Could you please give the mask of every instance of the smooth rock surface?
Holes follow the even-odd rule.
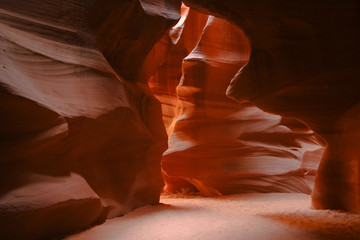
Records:
[[[91,226],[107,218],[122,215],[140,206],[157,203],[164,184],[161,175],[160,160],[167,146],[167,137],[161,116],[160,103],[154,98],[149,90],[135,83],[135,77],[152,47],[180,17],[180,1],[146,1],[142,0],[120,1],[96,1],[0,0],[0,113],[1,117],[0,132],[0,197],[2,222],[6,219],[12,219],[9,224],[0,224],[1,239],[42,239]],[[57,185],[63,180],[71,186],[73,181],[77,187],[70,194],[67,188]],[[23,196],[25,208],[17,206],[17,196]],[[19,228],[15,221],[32,223],[29,227]],[[43,176],[40,182],[33,185],[31,179],[39,175]],[[79,186],[71,174],[76,174],[83,180]],[[52,190],[46,197],[37,192]],[[85,189],[91,192],[85,196],[80,193]]]
[[[42,239],[54,237],[54,233],[63,234],[68,234],[74,231],[85,228],[95,223],[98,224],[106,220],[109,209],[104,208],[98,195],[91,189],[83,178],[76,174],[73,174],[69,176],[55,177],[40,175],[26,175],[22,174],[18,179],[22,177],[26,183],[14,190],[8,192],[0,198],[0,213],[1,239],[11,239],[15,240],[22,239]]]
[[[284,120],[279,116],[265,113],[250,103],[239,104],[228,98],[225,94],[228,84],[239,68],[248,62],[250,47],[247,39],[242,31],[225,20],[197,13],[190,9],[183,15],[182,19],[170,32],[167,46],[168,57],[150,80],[151,89],[162,103],[163,117],[169,136],[169,148],[164,154],[162,165],[163,175],[166,183],[165,192],[185,192],[197,190],[206,195],[216,195],[245,192],[302,192],[310,194],[312,186],[310,179],[316,171],[318,158],[314,157],[312,163],[306,167],[304,153],[320,150],[318,157],[321,157],[321,147],[315,136],[302,124],[294,120]]]
[[[312,198],[314,208],[331,208],[360,212],[359,144],[360,140],[360,61],[359,5],[357,1],[291,1],[185,0],[190,9],[177,0],[86,0],[0,0],[0,239],[46,239],[90,227],[109,218],[122,215],[141,206],[158,203],[165,179],[167,192],[185,192],[200,191],[203,196],[250,192],[311,192],[313,176],[317,172]],[[298,238],[315,237],[291,230]],[[319,158],[323,152],[323,145],[326,149],[319,166]]]
[[[350,210],[360,212],[359,192],[360,187],[359,168],[359,149],[352,144],[358,143],[360,128],[353,123],[358,122],[360,95],[360,60],[359,5],[358,1],[278,1],[274,2],[269,0],[252,2],[232,0],[184,0],[186,4],[205,13],[223,17],[234,23],[244,31],[249,40],[251,47],[249,63],[240,69],[233,78],[226,94],[238,101],[250,100],[256,105],[265,111],[295,118],[305,123],[313,130],[324,138],[327,143],[327,153],[323,157],[318,171],[313,194],[313,203],[316,208],[332,208]]]

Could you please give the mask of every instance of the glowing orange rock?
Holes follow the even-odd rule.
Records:
[[[184,0],[187,4],[200,10],[220,15],[237,24],[246,34],[252,47],[249,63],[239,71],[230,84],[227,94],[239,101],[250,100],[263,110],[299,119],[304,122],[325,139],[327,143],[327,148],[319,168],[313,193],[313,203],[316,208],[336,208],[360,212],[359,149],[353,145],[359,142],[359,127],[354,123],[359,121],[360,83],[359,61],[360,47],[359,43],[360,35],[358,22],[359,16],[358,5],[357,1],[320,1],[314,2],[272,1],[252,2],[231,0],[225,1],[191,0]]]
[[[310,188],[304,176],[305,171],[302,164],[304,152],[310,149],[318,149],[315,138],[307,128],[303,126],[296,130],[292,131],[281,123],[281,117],[265,113],[248,103],[239,104],[231,100],[225,95],[226,89],[231,79],[242,65],[246,64],[248,60],[250,49],[246,38],[240,30],[226,21],[190,11],[183,23],[180,39],[170,51],[168,59],[158,70],[151,82],[152,89],[163,104],[164,120],[170,134],[169,149],[165,152],[162,163],[166,185],[165,190],[172,192],[180,191],[187,188],[195,188],[205,195],[259,191],[261,192],[282,191],[289,192],[293,191],[310,193]],[[203,26],[190,32],[186,32],[187,26]],[[192,44],[185,45],[192,40]],[[168,101],[170,95],[172,101]],[[181,77],[181,66],[183,73]]]
[[[163,37],[162,41],[159,42],[148,56],[159,55],[156,46],[161,47],[158,45],[167,46],[163,53],[163,61],[158,61],[158,63],[147,77],[151,90],[162,103],[162,113],[165,126],[169,135],[172,133],[176,120],[180,115],[182,110],[179,105],[180,103],[177,94],[177,87],[182,74],[182,61],[194,48],[201,37],[203,29],[207,21],[208,15],[205,15],[187,8],[188,7],[183,6],[181,19],[178,24],[171,29],[169,33]],[[149,61],[154,62],[154,57],[150,57]]]

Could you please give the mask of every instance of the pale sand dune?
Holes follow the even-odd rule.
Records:
[[[360,215],[332,210],[311,210],[310,195],[294,193],[282,193],[231,195],[215,198],[191,197],[171,195],[161,197],[161,205],[143,207],[132,212],[123,217],[115,218],[107,221],[103,224],[81,233],[66,238],[66,240],[133,240],[158,239],[187,240],[254,239],[258,240],[279,239],[287,239],[291,240],[298,239],[304,240],[333,239],[360,239]]]

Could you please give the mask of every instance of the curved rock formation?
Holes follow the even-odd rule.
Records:
[[[249,63],[239,71],[232,81],[227,93],[231,97],[240,101],[247,99],[266,111],[296,118],[303,121],[326,140],[327,148],[320,165],[313,194],[313,203],[316,208],[335,208],[356,211],[360,212],[359,190],[360,186],[359,171],[359,151],[353,144],[359,140],[359,128],[356,123],[359,115],[360,87],[360,62],[358,57],[360,52],[359,11],[359,5],[357,1],[269,1],[253,2],[230,0],[225,1],[195,0],[184,0],[190,6],[202,11],[219,15],[235,23],[244,31],[250,42],[252,48]]]
[[[285,126],[280,116],[266,114],[249,103],[239,104],[228,98],[225,94],[227,86],[240,67],[248,62],[250,50],[249,44],[243,33],[233,25],[224,20],[195,12],[190,10],[180,23],[171,30],[170,35],[172,42],[168,44],[168,57],[158,70],[150,82],[152,89],[163,105],[164,120],[169,134],[169,149],[164,155],[162,162],[163,175],[166,183],[166,191],[170,192],[189,191],[184,189],[195,188],[205,195],[237,193],[244,192],[301,192],[310,193],[311,190],[304,175],[309,173],[310,169],[315,172],[317,168],[316,164],[305,170],[304,153],[309,150],[313,151],[320,148],[315,137],[308,129],[295,121],[287,120],[287,124],[293,127],[293,131]],[[174,31],[181,35],[174,38]]]
[[[192,9],[182,6],[180,0],[64,0],[0,0],[0,225],[1,239],[39,239],[50,238],[89,227],[111,217],[119,216],[139,206],[158,203],[165,179],[166,190],[172,192],[198,189],[204,195],[246,192],[310,192],[312,187],[309,183],[317,168],[317,159],[322,154],[321,141],[314,135],[319,134],[328,144],[317,174],[312,203],[317,208],[336,208],[360,212],[360,151],[357,145],[360,140],[360,83],[359,5],[357,1],[297,1],[185,0]],[[169,148],[162,158],[169,137]]]
[[[89,226],[95,223],[100,223],[105,219],[109,209],[104,208],[98,195],[92,190],[84,179],[75,173],[68,176],[60,176],[54,177],[29,173],[21,175],[22,179],[15,179],[14,184],[18,184],[17,188],[2,195],[0,202],[0,213],[1,235],[2,239],[38,239],[51,238],[57,233],[66,233]]]
[[[1,0],[0,5],[0,113],[1,117],[0,132],[0,168],[1,174],[0,203],[1,239],[40,239],[85,228],[109,217],[121,215],[139,206],[157,203],[163,186],[160,168],[161,156],[167,146],[167,136],[162,122],[159,103],[150,95],[150,91],[135,83],[135,77],[147,54],[170,26],[175,24],[179,18],[180,1],[148,1],[144,0],[122,1],[93,1]],[[18,227],[21,222],[25,222],[23,228]]]
[[[151,90],[162,103],[162,110],[163,120],[169,136],[170,136],[174,128],[176,120],[180,115],[182,110],[178,99],[177,88],[182,75],[182,63],[185,57],[194,49],[201,37],[202,32],[209,16],[190,9],[183,4],[181,14],[182,16],[179,22],[163,37],[150,53],[150,61],[154,62],[154,58],[159,60],[147,77]],[[163,51],[158,51],[161,47]]]

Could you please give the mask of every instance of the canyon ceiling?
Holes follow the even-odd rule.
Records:
[[[360,3],[356,1],[302,1],[184,0],[185,5],[177,0],[0,0],[0,195],[0,227],[2,239],[42,239],[78,231],[116,216],[120,216],[140,206],[158,203],[161,192],[198,192],[207,196],[253,192],[298,192],[312,194],[312,205],[318,209],[340,209],[360,213]]]

